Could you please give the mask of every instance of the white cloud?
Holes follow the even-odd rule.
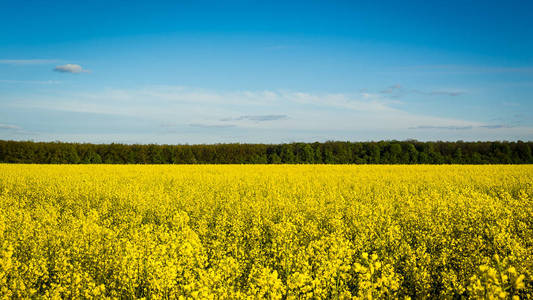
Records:
[[[464,130],[473,129],[474,127],[470,125],[466,126],[442,126],[424,125],[420,125],[422,126],[409,127],[409,129],[434,129],[441,130],[439,129],[450,130]],[[481,126],[478,127],[487,128],[491,128],[491,125],[483,125]]]
[[[229,124],[208,124],[192,123],[194,124],[189,124],[190,127],[205,128],[230,128],[235,127],[235,125]]]
[[[4,124],[0,123],[0,130],[19,130],[22,129],[18,126],[9,124]]]
[[[484,128],[491,129],[495,129],[510,128],[515,127],[517,126],[513,126],[504,124],[494,124],[492,125],[484,125],[479,127]]]
[[[51,110],[73,113],[84,113],[141,119],[148,124],[155,124],[154,138],[161,136],[161,140],[173,138],[169,134],[181,134],[180,138],[186,138],[185,142],[222,142],[231,141],[266,142],[309,140],[313,138],[352,140],[400,139],[415,138],[421,140],[452,139],[510,139],[516,137],[524,139],[532,134],[532,129],[527,127],[511,127],[495,126],[490,123],[434,116],[409,112],[406,105],[381,94],[357,93],[315,93],[296,91],[277,90],[255,91],[218,91],[175,86],[153,86],[135,89],[110,89],[94,92],[74,92],[51,96],[36,95],[4,101],[6,108],[13,107],[36,110],[45,112]],[[160,126],[160,124],[172,124],[168,126]],[[122,135],[117,133],[117,139]]]
[[[248,120],[258,122],[262,122],[273,121],[289,119],[287,115],[244,115],[239,117],[233,118],[223,118],[219,120],[222,121],[237,121]]]
[[[73,73],[75,74],[84,72],[88,72],[88,71],[83,69],[80,65],[74,64],[67,64],[63,65],[60,65],[55,67],[53,70],[57,72],[66,73]]]
[[[257,121],[265,118],[278,118],[289,114],[294,109],[298,115],[308,112],[320,112],[325,114],[334,109],[338,110],[358,112],[367,114],[388,112],[393,113],[399,111],[389,105],[399,103],[395,100],[391,100],[378,96],[369,97],[361,94],[329,94],[309,93],[290,91],[233,91],[225,92],[173,86],[157,86],[131,90],[111,89],[98,92],[81,92],[51,97],[35,95],[32,100],[18,99],[16,105],[22,105],[57,110],[121,115],[168,116],[182,115],[187,118],[197,115],[203,115],[218,120],[226,118],[239,118],[243,120]]]

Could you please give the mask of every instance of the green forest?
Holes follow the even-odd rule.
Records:
[[[533,163],[533,142],[430,142],[408,141],[350,142],[335,141],[318,143],[259,144],[161,145],[151,144],[147,145],[68,143],[56,142],[6,141],[0,140],[0,162],[5,163],[77,164],[103,163],[108,164],[278,164],[282,163],[289,164],[528,164]]]

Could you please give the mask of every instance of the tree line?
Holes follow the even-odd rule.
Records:
[[[68,143],[56,142],[5,141],[0,140],[0,162],[5,163],[75,164],[91,164],[95,163],[116,164],[281,164],[413,164],[533,164],[533,142],[465,142],[461,141],[453,142],[388,141],[370,142],[346,142],[334,141],[318,143],[258,144],[216,144],[184,145],[147,145]]]

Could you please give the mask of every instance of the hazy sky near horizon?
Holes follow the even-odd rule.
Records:
[[[533,140],[533,1],[157,1],[0,1],[0,139],[14,140],[182,144],[187,143],[269,143],[336,140],[362,141],[391,139],[448,140]]]

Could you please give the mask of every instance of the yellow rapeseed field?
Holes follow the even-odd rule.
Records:
[[[7,298],[199,298],[251,298],[293,299],[310,298],[447,298],[458,296],[477,298],[533,298],[533,166],[442,166],[266,165],[20,165],[0,164],[0,296]]]

